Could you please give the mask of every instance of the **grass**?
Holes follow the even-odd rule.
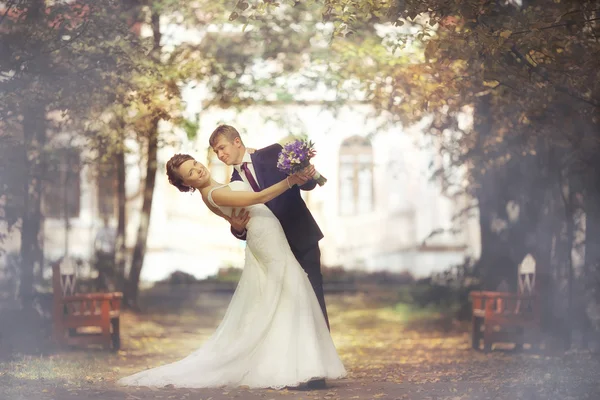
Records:
[[[89,354],[85,356],[78,355],[73,358],[62,355],[58,356],[42,357],[21,356],[14,361],[6,363],[0,363],[0,370],[6,370],[10,372],[7,375],[19,380],[48,380],[63,381],[72,384],[82,383],[88,381],[101,380],[99,375],[103,369],[99,370],[98,366],[104,362],[104,356],[101,360]],[[84,377],[83,382],[72,379],[75,377]]]
[[[421,308],[416,307],[413,305],[405,303],[398,303],[391,308],[396,313],[401,316],[401,321],[407,323],[405,322],[410,322],[428,320],[433,320],[442,318],[445,314],[443,310],[438,307],[433,306],[429,306]]]

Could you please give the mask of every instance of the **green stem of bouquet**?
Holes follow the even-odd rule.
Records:
[[[317,171],[313,177],[313,178],[317,183],[319,186],[323,186],[327,181],[327,179],[319,173]]]

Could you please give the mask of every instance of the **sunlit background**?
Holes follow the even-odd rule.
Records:
[[[408,272],[416,277],[425,277],[480,255],[477,213],[467,211],[474,202],[468,195],[457,195],[445,188],[442,179],[432,178],[433,173],[444,166],[438,143],[425,135],[430,118],[405,126],[399,122],[390,124],[390,114],[376,115],[375,110],[364,98],[364,92],[348,83],[350,100],[340,102],[335,90],[325,84],[303,76],[310,71],[325,71],[325,65],[311,64],[307,54],[305,65],[257,90],[266,100],[241,107],[209,106],[212,93],[209,85],[194,81],[184,84],[181,91],[182,116],[195,123],[193,132],[165,121],[158,123],[162,143],[158,153],[158,170],[141,281],[156,282],[179,270],[201,279],[217,274],[220,268],[242,267],[245,243],[232,237],[226,222],[211,214],[198,195],[181,194],[167,183],[165,172],[166,161],[177,152],[189,153],[209,167],[216,181],[228,182],[233,169],[221,163],[209,148],[208,137],[221,122],[232,125],[241,132],[246,146],[260,148],[277,142],[284,143],[294,137],[307,137],[315,142],[319,154],[314,163],[329,182],[303,196],[325,235],[321,243],[323,266],[370,271]],[[85,145],[79,147],[75,131],[58,132],[55,142],[71,143],[71,159],[78,159],[78,169],[67,177],[60,166],[44,201],[43,242],[45,260],[55,260],[66,255],[90,263],[99,241],[116,236],[117,216],[114,181],[109,177],[98,178],[98,166],[85,161],[95,156]],[[168,54],[179,46],[192,45],[224,37],[233,42],[242,41],[246,34],[230,23],[210,24],[201,29],[187,28],[174,17],[163,16],[161,22],[163,53]],[[126,140],[127,248],[134,248],[139,223],[145,168],[144,150],[138,140]],[[270,79],[281,71],[282,63],[275,59],[258,59],[240,76],[232,73],[231,78],[243,81]],[[393,28],[380,25],[376,34],[384,38],[407,33],[410,29],[403,27]],[[7,253],[19,251],[19,233],[15,229],[9,237]],[[331,33],[333,24],[316,24],[317,39]],[[64,200],[69,198],[68,234],[65,235]],[[462,117],[462,129],[468,129],[472,115],[467,110]],[[152,38],[151,25],[141,25],[141,37]],[[414,47],[406,45],[405,57],[419,59]],[[453,178],[467,185],[458,168]],[[330,44],[323,39],[312,47],[325,48]],[[339,102],[333,109],[328,104]]]

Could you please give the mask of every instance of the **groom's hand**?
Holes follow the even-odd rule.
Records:
[[[313,178],[316,172],[316,171],[315,167],[311,164],[310,163],[307,167],[302,170],[302,173],[311,178]]]
[[[289,176],[289,181],[292,185],[296,185],[301,186],[311,179],[311,177],[306,174],[302,171],[299,171]]]
[[[300,172],[306,177],[306,182],[300,185],[300,189],[303,190],[308,191],[312,190],[317,186],[316,182],[314,178],[316,171],[315,167],[311,164],[310,164]]]
[[[245,208],[239,209],[239,213],[236,214],[236,209],[232,210],[231,220],[230,222],[233,229],[240,234],[244,232],[246,228],[247,222],[248,224],[250,218],[249,213]]]

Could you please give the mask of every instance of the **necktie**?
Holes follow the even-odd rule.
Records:
[[[243,162],[241,165],[241,170],[244,171],[246,177],[250,185],[255,192],[261,191],[249,168],[247,164],[249,164],[247,162]]]

